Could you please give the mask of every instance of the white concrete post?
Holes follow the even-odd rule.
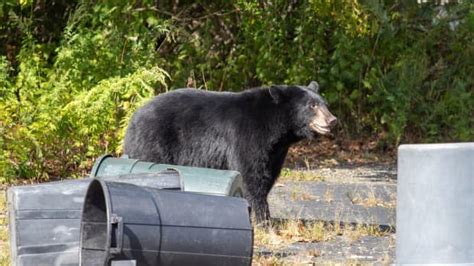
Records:
[[[454,143],[452,144],[436,144],[400,145],[398,152],[398,173],[396,235],[397,240],[396,251],[396,264],[441,264],[445,265],[454,264],[474,264],[474,143]]]

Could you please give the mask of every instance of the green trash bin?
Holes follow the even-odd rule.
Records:
[[[116,158],[110,155],[103,155],[97,159],[92,169],[90,174],[92,178],[99,178],[108,176],[156,172],[172,169],[178,171],[182,180],[182,190],[189,192],[194,192],[212,195],[243,197],[243,183],[241,174],[237,171],[212,169],[204,168],[183,166],[164,164],[159,164],[151,162],[147,162],[134,159],[124,158]]]

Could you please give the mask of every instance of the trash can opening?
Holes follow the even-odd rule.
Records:
[[[93,180],[90,185],[86,194],[83,210],[83,214],[81,224],[81,259],[82,257],[81,265],[94,265],[102,263],[103,264],[107,259],[109,250],[108,246],[112,246],[115,244],[106,242],[115,242],[108,239],[108,232],[112,228],[108,228],[107,213],[107,203],[104,188],[99,180]]]

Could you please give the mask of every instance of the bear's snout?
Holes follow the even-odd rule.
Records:
[[[328,124],[330,128],[334,128],[337,124],[337,118],[331,114],[331,116],[328,121]]]
[[[329,133],[332,128],[337,124],[337,119],[324,105],[320,107],[312,109],[314,110],[314,117],[309,126],[313,130],[319,133],[324,135]]]

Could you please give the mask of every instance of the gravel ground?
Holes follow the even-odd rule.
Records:
[[[366,236],[354,241],[341,236],[333,240],[329,241],[313,243],[294,243],[284,248],[277,250],[271,250],[264,248],[257,248],[255,254],[261,256],[277,256],[283,264],[301,265],[340,264],[380,264],[387,265],[393,263],[395,248],[395,239],[394,235],[380,237]]]
[[[393,263],[395,254],[395,235],[394,231],[395,221],[396,193],[396,165],[384,163],[382,164],[345,165],[313,170],[312,174],[322,181],[280,181],[276,185],[268,198],[273,217],[287,219],[301,218],[305,220],[320,220],[328,222],[337,222],[336,217],[340,218],[339,222],[376,224],[384,226],[390,226],[393,233],[389,233],[382,236],[363,236],[355,240],[343,236],[339,236],[331,240],[314,243],[296,242],[275,250],[261,246],[256,248],[255,253],[260,256],[276,256],[285,264],[301,265],[330,264],[380,264],[384,265]],[[338,208],[345,211],[343,216],[335,213]],[[332,191],[331,199],[327,199],[328,191]],[[355,198],[361,199],[358,202]],[[287,179],[291,180],[291,176]]]
[[[390,184],[396,184],[396,165],[392,163],[371,163],[367,164],[342,164],[329,167],[322,167],[311,171],[316,175],[323,177],[325,182],[342,183],[367,183]]]
[[[329,222],[337,222],[363,224],[370,224],[391,227],[395,227],[396,186],[392,184],[339,183],[306,181],[288,181],[290,182],[281,183],[273,189],[269,197],[270,207],[273,218],[313,220],[317,220]]]

